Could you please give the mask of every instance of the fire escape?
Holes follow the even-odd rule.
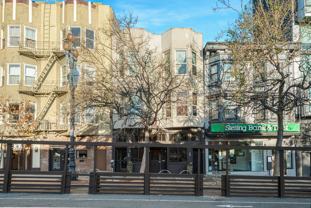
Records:
[[[52,83],[53,86],[48,86],[46,87],[43,85],[45,81],[51,70],[56,62],[64,57],[64,52],[60,48],[60,43],[52,42],[51,39],[50,29],[51,27],[51,13],[52,5],[47,3],[44,4],[43,25],[43,42],[37,42],[37,46],[32,48],[27,47],[23,44],[20,46],[19,51],[20,55],[23,55],[34,59],[47,60],[47,62],[34,82],[32,87],[21,86],[18,92],[25,94],[33,96],[46,96],[48,97],[47,101],[44,105],[36,118],[36,124],[35,128],[39,131],[40,124],[43,120],[57,97],[66,94],[68,90],[57,86],[58,83]]]

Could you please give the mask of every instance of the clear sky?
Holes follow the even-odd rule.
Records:
[[[138,22],[137,27],[145,28],[151,32],[159,34],[173,27],[190,27],[199,32],[202,32],[204,36],[204,41],[215,41],[219,34],[231,25],[237,17],[237,12],[227,9],[213,10],[217,7],[216,2],[218,0],[105,0],[104,3],[112,6],[117,16],[121,16],[125,14],[131,13],[138,18]],[[240,8],[240,0],[232,0],[232,5],[238,9]]]

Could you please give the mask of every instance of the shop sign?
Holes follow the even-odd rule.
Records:
[[[276,133],[278,129],[278,128],[277,124],[250,124],[230,123],[214,123],[216,124],[211,124],[211,132],[214,133]],[[294,123],[286,123],[288,124],[284,124],[284,132],[300,132],[300,124]]]

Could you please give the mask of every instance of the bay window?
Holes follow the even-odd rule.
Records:
[[[187,92],[180,92],[178,93],[177,94],[177,116],[188,116],[188,112],[187,99],[187,94],[188,96]]]
[[[177,69],[176,73],[179,74],[186,74],[187,72],[187,65],[186,50],[177,50],[176,53],[176,69]]]
[[[73,47],[80,47],[81,45],[81,28],[79,27],[71,27],[71,32],[74,38],[73,45]]]

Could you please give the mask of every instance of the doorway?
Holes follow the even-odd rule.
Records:
[[[57,148],[53,148],[49,150],[49,171],[62,171],[64,170],[65,158],[65,150],[63,149]]]
[[[152,173],[158,173],[161,171],[167,170],[167,149],[165,148],[150,148],[150,166],[149,171]]]

